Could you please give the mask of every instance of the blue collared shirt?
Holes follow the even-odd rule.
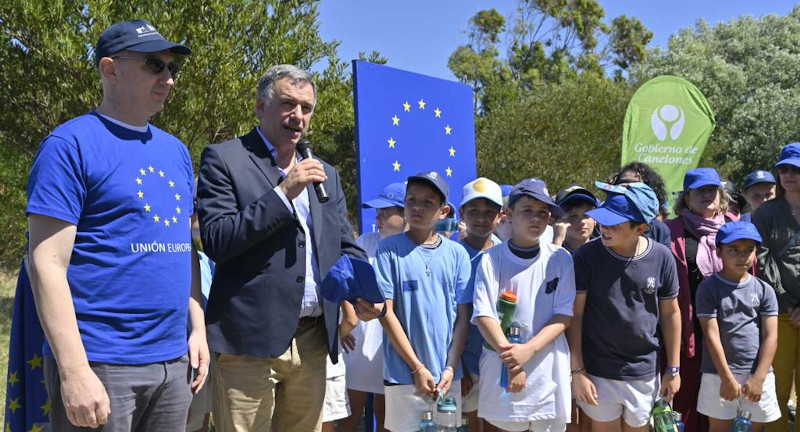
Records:
[[[300,194],[291,201],[277,185],[274,189],[290,211],[295,212],[305,234],[308,247],[304,248],[306,261],[305,288],[301,308],[300,317],[312,317],[322,315],[323,311],[320,301],[319,286],[320,279],[316,251],[316,246],[313,239],[313,224],[310,212],[308,191],[305,187]],[[276,162],[277,160],[277,151],[263,134],[260,128],[255,128]],[[287,173],[279,167],[284,179]],[[297,162],[301,161],[298,156]]]

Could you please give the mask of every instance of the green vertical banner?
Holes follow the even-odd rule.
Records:
[[[656,169],[663,178],[669,192],[681,190],[684,175],[687,171],[696,167],[715,126],[715,117],[705,97],[693,84],[686,80],[675,76],[660,76],[647,82],[638,89],[629,103],[624,120],[621,165],[636,161],[645,163]]]

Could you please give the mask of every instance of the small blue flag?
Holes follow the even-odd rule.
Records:
[[[376,198],[385,186],[394,182],[405,182],[408,176],[427,171],[437,171],[450,185],[450,202],[459,206],[463,186],[477,177],[472,89],[464,84],[426,76],[363,61],[353,61],[354,85],[359,203]],[[371,209],[359,209],[359,224],[362,233],[377,231],[374,221],[375,211]]]
[[[40,432],[47,429],[51,404],[44,384],[43,361],[42,353],[44,334],[39,321],[25,264],[23,263],[19,272],[14,302],[9,353],[5,411],[5,423],[3,431],[18,432]]]

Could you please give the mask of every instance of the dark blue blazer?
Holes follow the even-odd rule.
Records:
[[[280,169],[255,129],[248,134],[236,139],[206,147],[201,156],[197,195],[202,240],[205,252],[217,265],[208,302],[206,316],[209,347],[212,352],[274,358],[280,356],[289,348],[298,323],[305,283],[305,248],[309,242],[294,212],[288,209],[274,189],[282,179]],[[322,161],[328,179],[324,183],[330,198],[325,204],[319,202],[312,185],[307,186],[312,224],[321,279],[344,252],[365,259],[365,253],[355,244],[352,227],[347,218],[346,202],[337,170]],[[322,299],[329,353],[334,363],[338,358],[338,304]]]

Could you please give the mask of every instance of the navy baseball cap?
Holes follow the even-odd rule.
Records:
[[[757,170],[750,173],[745,177],[744,186],[745,190],[751,186],[755,184],[762,183],[767,183],[776,184],[776,180],[771,172],[763,170]]]
[[[95,48],[95,66],[99,65],[100,60],[104,57],[109,57],[118,52],[125,50],[149,53],[167,50],[175,54],[190,55],[192,50],[186,46],[176,43],[167,41],[152,24],[145,20],[133,20],[115,23],[102,32]]]
[[[366,202],[362,204],[362,208],[372,208],[379,209],[393,207],[399,207],[404,208],[404,204],[406,185],[400,181],[396,183],[392,183],[386,186],[380,193],[377,198]]]
[[[795,143],[791,143],[784,146],[781,152],[779,160],[775,165],[777,168],[777,166],[786,164],[795,166],[800,167],[800,143],[796,142]]]
[[[561,207],[570,202],[579,200],[590,203],[596,207],[599,205],[599,201],[593,193],[578,183],[572,183],[565,188],[560,190],[556,195],[554,199],[557,205]]]
[[[758,243],[762,243],[762,238],[754,224],[744,221],[732,221],[721,226],[717,232],[715,241],[716,245],[724,245],[740,239],[748,239],[756,241]]]
[[[709,185],[715,185],[721,187],[722,183],[719,174],[712,168],[697,168],[688,171],[685,175],[683,183],[683,189],[685,190],[698,188]]]
[[[337,303],[344,301],[355,303],[357,298],[362,298],[372,303],[385,303],[385,297],[378,285],[374,269],[367,261],[344,254],[336,261],[320,284],[320,293],[325,299]]]
[[[447,203],[449,196],[449,185],[437,171],[430,171],[428,172],[423,172],[413,176],[408,177],[408,181],[409,183],[414,181],[427,183],[434,187],[439,192],[443,199],[443,203]]]
[[[660,204],[654,191],[647,184],[640,182],[636,182],[619,185],[613,185],[599,181],[594,184],[599,188],[609,193],[607,198],[602,207],[591,211],[595,212],[609,206],[607,210],[625,218],[625,220],[629,220],[650,224],[657,216]],[[607,226],[612,226],[624,222],[624,220],[606,218],[607,223],[598,219],[593,215],[587,212],[591,217],[596,219],[600,223]],[[614,201],[615,195],[622,195],[626,197],[627,201],[622,200],[618,198]],[[623,205],[624,201],[633,206],[627,205]],[[608,212],[600,212],[601,215]],[[618,221],[614,224],[609,223]]]
[[[536,178],[531,178],[523,180],[513,187],[509,195],[508,206],[511,207],[521,196],[528,196],[543,202],[548,205],[553,216],[560,217],[566,213],[553,201],[549,195],[546,184],[543,180]]]

